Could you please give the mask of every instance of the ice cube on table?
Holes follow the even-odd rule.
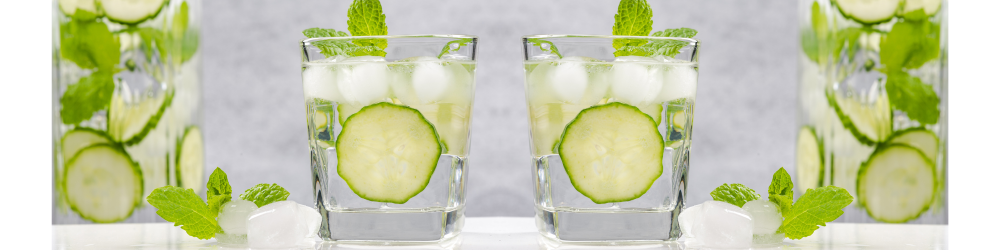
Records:
[[[651,67],[649,63],[656,63],[656,61],[647,57],[626,56],[616,58],[607,79],[610,81],[612,95],[617,101],[621,101],[631,105],[645,105],[653,102],[656,97],[660,94],[663,86],[663,73],[659,67]]]
[[[247,218],[249,214],[258,208],[253,202],[242,200],[237,198],[223,204],[218,215],[218,222],[224,233],[232,235],[240,235],[247,234]]]
[[[309,66],[302,72],[302,76],[304,85],[304,91],[308,99],[309,98],[318,98],[331,101],[338,101],[342,99],[338,87],[338,79],[334,68],[325,66]]]
[[[316,210],[310,207],[304,206],[291,201],[279,201],[264,206],[254,211],[248,215],[247,220],[248,231],[247,236],[248,243],[251,248],[281,248],[294,247],[302,243],[308,238],[312,237],[318,231],[320,220],[320,216]]]
[[[782,216],[778,205],[766,199],[759,199],[752,201],[746,202],[742,208],[748,212],[753,220],[753,234],[760,235],[774,234],[780,226],[782,222]]]
[[[657,100],[659,102],[665,102],[682,98],[694,99],[697,83],[697,71],[692,68],[692,67],[684,65],[678,65],[676,66],[669,66],[664,70],[663,87]]]
[[[392,77],[392,73],[385,63],[374,62],[354,64],[350,67],[342,67],[337,73],[337,80],[340,93],[345,101],[349,103],[365,105],[377,102],[388,98],[389,81]]]
[[[753,221],[750,213],[737,206],[718,201],[708,201],[704,203],[686,208],[679,217],[680,228],[688,237],[688,244],[712,248],[748,248],[752,245],[753,229]]]

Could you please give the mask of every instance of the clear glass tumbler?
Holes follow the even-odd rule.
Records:
[[[562,242],[597,243],[626,243],[659,242],[675,240],[681,235],[677,219],[684,202],[690,150],[698,66],[698,40],[685,38],[559,35],[539,35],[523,37],[525,57],[525,89],[530,122],[532,167],[535,184],[536,225],[542,236]]]
[[[196,193],[204,194],[205,176],[202,130],[202,115],[199,38],[201,17],[201,0],[146,1],[141,3],[117,1],[53,1],[53,86],[52,90],[53,176],[53,224],[79,223],[146,222],[163,221],[145,199],[155,188],[172,185],[193,189]]]
[[[933,224],[948,224],[947,170],[948,119],[947,44],[948,1],[887,1],[887,6],[862,6],[844,1],[818,0],[799,0],[801,50],[799,57],[798,117],[795,177],[796,192],[801,193],[810,188],[833,185],[847,190],[856,198],[837,221]]]
[[[473,36],[453,35],[410,35],[405,36],[332,37],[302,40],[302,72],[314,187],[315,203],[324,219],[319,234],[325,240],[344,242],[385,244],[445,241],[460,234],[464,219],[466,172],[468,168],[470,121],[474,94],[477,38]]]

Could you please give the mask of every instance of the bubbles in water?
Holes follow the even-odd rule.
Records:
[[[751,214],[741,208],[724,202],[714,201],[706,201],[705,203],[686,208],[680,215],[678,219],[683,233],[689,238],[688,244],[713,248],[747,248],[751,246],[754,226]]]

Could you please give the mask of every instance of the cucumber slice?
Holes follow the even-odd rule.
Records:
[[[892,19],[899,8],[902,0],[836,0],[833,1],[843,15],[848,18],[863,24],[875,24],[885,22]]]
[[[175,171],[175,175],[177,179],[179,187],[193,189],[195,193],[199,193],[204,184],[204,150],[202,133],[198,127],[193,126],[186,129],[184,135],[178,145]]]
[[[663,139],[659,133],[654,120],[634,106],[617,102],[585,108],[566,127],[559,144],[559,154],[568,175],[575,189],[598,204],[629,201],[642,196],[662,173],[663,169],[662,162],[664,147]]]
[[[913,147],[901,144],[887,144],[879,147],[863,165],[860,169],[857,184],[857,191],[861,204],[866,210],[869,216],[881,222],[898,223],[906,222],[918,217],[931,206],[935,191],[936,181],[934,164],[917,149]]]
[[[82,127],[78,127],[68,132],[62,137],[61,142],[62,151],[61,153],[63,161],[67,162],[82,149],[95,144],[109,144],[113,142],[110,136],[104,132],[90,128]]]
[[[109,144],[98,144],[80,150],[68,163],[64,174],[64,190],[71,208],[83,218],[94,222],[103,223],[117,222],[126,219],[131,215],[134,208],[140,204],[143,190],[143,182],[141,169],[120,146]]]
[[[101,5],[104,12],[109,19],[116,22],[124,24],[136,24],[156,16],[161,11],[168,1],[169,0],[101,0]]]
[[[403,204],[423,190],[429,182],[442,152],[438,135],[433,126],[415,109],[404,106],[383,102],[366,106],[347,120],[336,142],[337,158],[337,171],[354,193],[360,197],[370,201]]]
[[[828,91],[827,98],[830,104],[834,109],[843,126],[851,132],[858,141],[865,145],[874,146],[878,143],[884,141],[891,134],[892,128],[892,119],[887,96],[883,94],[879,96],[875,102],[870,105],[862,103],[851,97],[842,97],[832,92]]]
[[[796,151],[796,164],[797,186],[803,194],[809,189],[815,188],[823,186],[824,175],[825,171],[823,163],[823,145],[817,137],[814,129],[810,127],[804,127],[799,130]]]
[[[922,154],[929,159],[932,163],[936,163],[937,157],[939,139],[932,131],[918,127],[915,128],[912,128],[894,132],[886,141],[890,144],[905,144],[920,150]]]
[[[98,10],[95,3],[95,0],[58,0],[58,5],[61,11],[68,16],[73,16],[77,10],[84,10],[98,15]]]
[[[672,118],[672,124],[676,130],[683,131],[687,122],[687,115],[685,111],[683,110],[678,110],[671,114]]]
[[[338,120],[339,124],[343,126],[349,117],[361,110],[364,106],[353,104],[347,104],[337,103],[337,110]]]
[[[639,107],[640,111],[641,111],[651,117],[654,121],[656,126],[658,126],[661,122],[663,115],[663,107],[662,103],[655,103],[657,104],[644,105],[646,106]]]
[[[124,98],[119,94],[113,95],[109,111],[109,115],[108,132],[115,141],[122,142],[124,145],[129,146],[137,144],[151,131],[156,127],[166,108],[170,106],[173,98],[173,92],[168,92],[157,97],[148,98],[135,105],[127,105]]]
[[[929,17],[935,15],[940,9],[942,5],[942,0],[905,0],[903,7],[897,16],[902,16],[908,13],[919,9],[923,9],[925,14]]]

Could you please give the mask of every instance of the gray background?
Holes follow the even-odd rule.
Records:
[[[291,199],[301,203],[312,203],[304,104],[297,43],[304,28],[319,27],[346,30],[347,0],[277,1],[207,0],[203,2],[202,42],[206,149],[208,171],[218,166],[226,170],[234,190],[244,190],[258,183],[279,183],[291,192]],[[794,158],[797,27],[797,1],[748,1],[744,0],[708,1],[668,1],[650,0],[654,15],[653,30],[681,27],[695,28],[702,43],[700,72],[688,194],[688,204],[708,201],[710,190],[723,183],[739,182],[757,190],[766,190],[771,174],[779,167],[792,167]],[[533,216],[531,173],[529,169],[528,124],[523,89],[523,72],[519,37],[530,34],[610,34],[618,1],[540,0],[454,0],[440,1],[418,0],[382,0],[390,34],[472,34],[481,38],[476,95],[473,111],[471,161],[468,190],[467,216]]]

